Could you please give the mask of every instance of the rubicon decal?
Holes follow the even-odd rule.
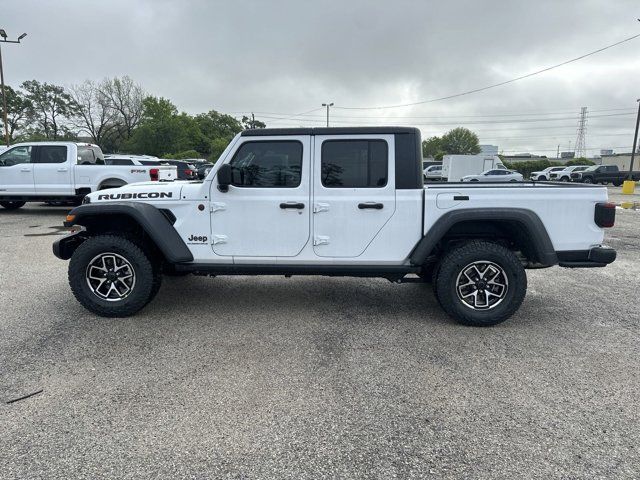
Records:
[[[116,200],[139,199],[149,199],[168,198],[172,198],[174,192],[141,192],[137,193],[128,193],[106,194],[101,194],[98,196],[98,200]]]

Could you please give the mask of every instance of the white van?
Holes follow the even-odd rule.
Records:
[[[463,177],[470,175],[478,175],[488,170],[501,169],[507,169],[498,156],[480,155],[446,155],[443,157],[442,170],[442,178],[450,182],[461,182]]]

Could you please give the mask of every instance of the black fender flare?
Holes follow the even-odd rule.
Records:
[[[451,228],[458,223],[471,220],[476,221],[504,221],[517,223],[525,230],[532,243],[535,254],[539,263],[549,266],[557,264],[558,260],[555,250],[544,225],[536,213],[528,209],[516,208],[477,208],[473,209],[460,209],[448,212],[441,216],[420,241],[416,245],[410,255],[411,265],[422,265],[438,243]]]
[[[94,219],[110,215],[125,215],[134,220],[155,243],[159,249],[170,263],[193,262],[193,255],[167,217],[157,208],[150,204],[134,202],[115,202],[111,203],[87,204],[75,208],[69,212],[68,221],[64,222],[65,226],[70,227],[75,225],[86,226],[91,223]],[[72,235],[62,238],[54,243],[54,254],[59,258],[66,259],[70,258],[79,243],[78,235]]]

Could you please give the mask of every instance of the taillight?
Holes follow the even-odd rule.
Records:
[[[597,203],[595,207],[594,220],[597,225],[602,228],[609,228],[614,226],[615,220],[615,214],[616,204],[609,202],[605,203]]]
[[[192,175],[193,173],[194,172],[190,169],[186,169],[185,172],[186,175]]]
[[[158,181],[159,179],[159,169],[155,168],[153,168],[149,170],[149,172],[151,181]]]

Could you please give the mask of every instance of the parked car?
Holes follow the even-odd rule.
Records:
[[[432,165],[425,168],[423,172],[425,180],[430,181],[436,181],[442,179],[442,165]]]
[[[561,170],[556,170],[549,173],[549,179],[552,181],[571,181],[571,172],[579,172],[585,170],[590,167],[586,165],[584,166],[577,166],[569,166]]]
[[[96,152],[92,145],[89,149],[86,145],[69,142],[29,142],[14,145],[0,154],[0,205],[6,209],[16,209],[21,207],[27,202],[68,202],[79,203],[86,194],[99,190],[118,187],[131,183],[161,180],[168,170],[172,170],[172,177],[175,178],[175,167],[147,166],[125,166],[103,165],[95,163],[83,163],[83,158],[87,161],[89,153],[96,158],[103,158],[102,152]]]
[[[615,186],[620,186],[629,176],[629,171],[621,172],[617,165],[594,165],[580,172],[575,172],[571,174],[571,179],[575,182],[606,185],[607,183],[611,183]],[[640,171],[632,171],[632,179],[636,181],[640,180]]]
[[[562,166],[555,166],[551,167],[548,167],[541,171],[531,172],[530,179],[536,181],[546,181],[550,180],[550,173],[563,170],[566,167]]]
[[[190,273],[198,275],[309,275],[381,277],[394,282],[416,281],[416,276],[434,284],[437,301],[448,314],[467,325],[487,326],[500,323],[515,313],[525,298],[527,285],[526,269],[558,265],[569,268],[603,267],[615,260],[616,251],[603,246],[604,228],[614,226],[615,205],[607,201],[607,189],[595,185],[505,183],[486,186],[473,183],[423,183],[420,130],[403,127],[298,128],[246,130],[236,135],[203,182],[144,183],[90,194],[86,203],[70,212],[64,225],[85,227],[54,242],[53,254],[68,261],[69,287],[81,305],[96,314],[108,317],[131,316],[146,306],[159,291],[163,272]]]
[[[523,181],[523,175],[514,171],[503,169],[494,169],[492,170],[488,170],[478,175],[469,175],[462,177],[461,182],[514,182]]]
[[[198,180],[197,170],[193,164],[188,163],[184,161],[176,160],[165,160],[161,160],[162,164],[176,165],[177,169],[178,180]]]

